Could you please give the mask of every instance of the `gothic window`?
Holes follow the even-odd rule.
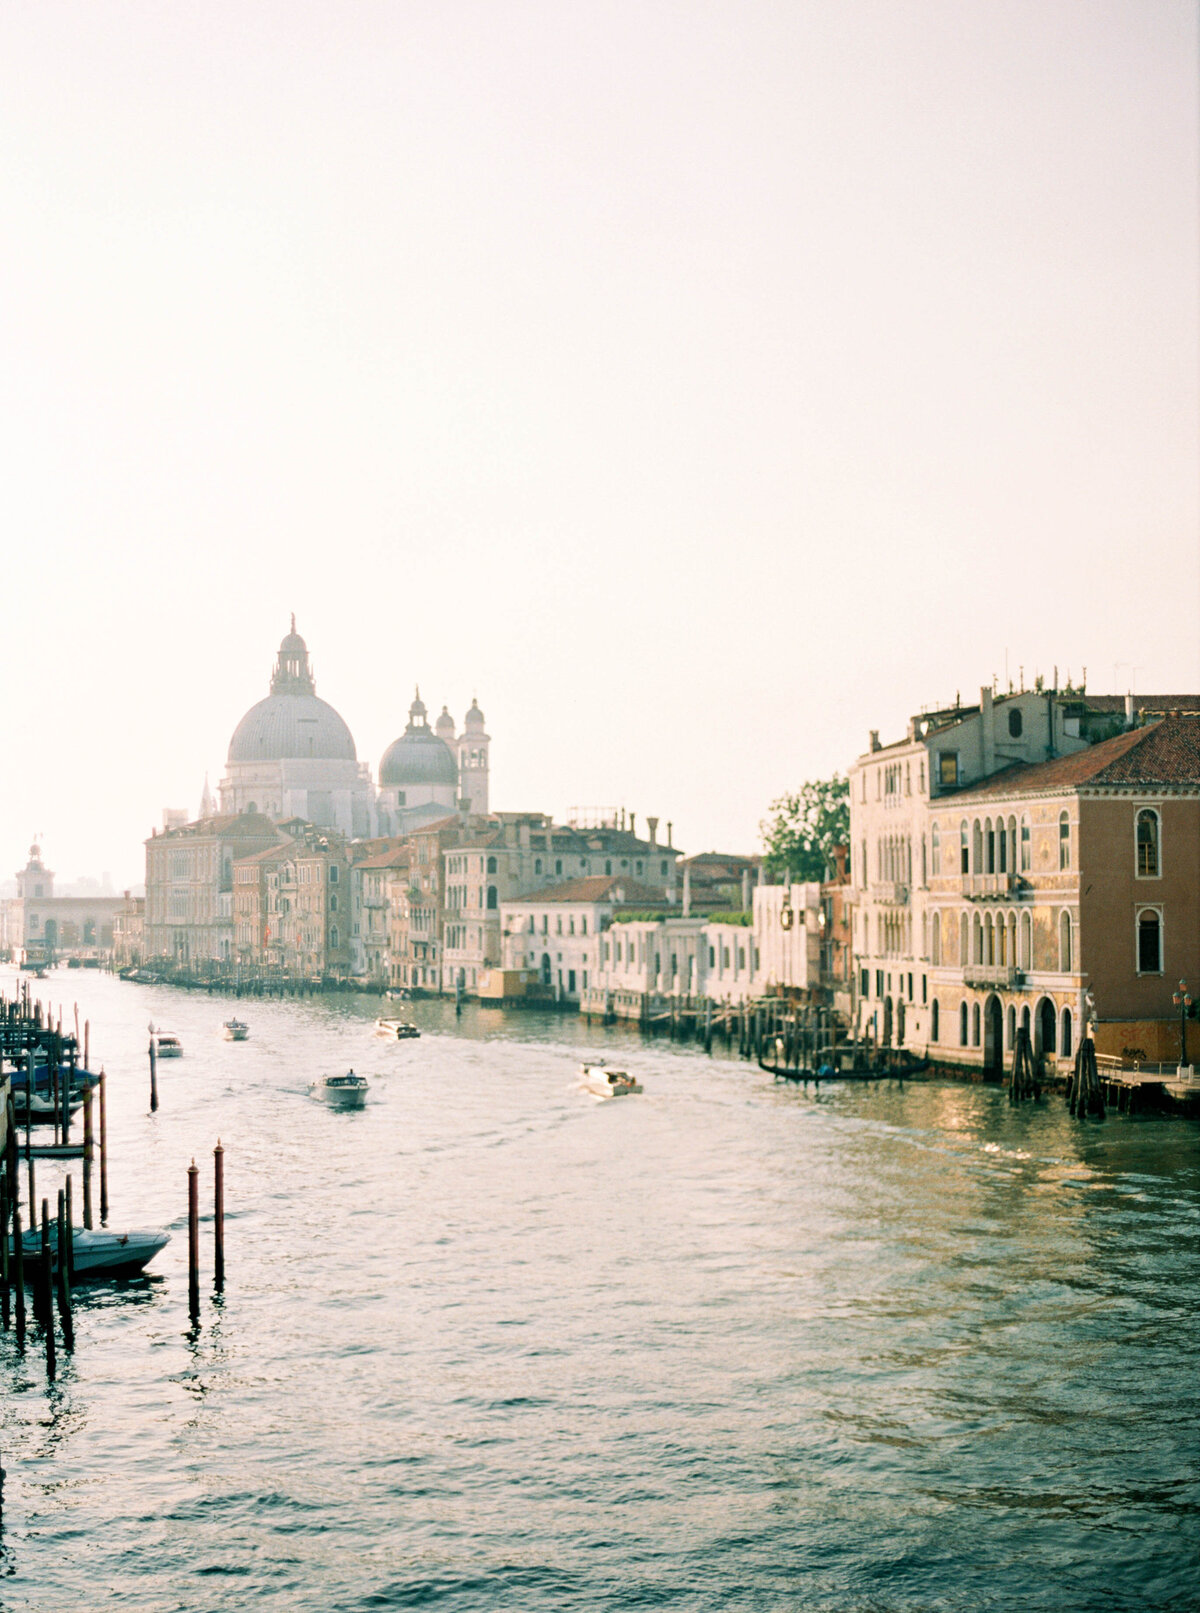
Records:
[[[498,888],[492,884],[487,887],[487,909],[495,911],[498,907]]]
[[[497,871],[497,861],[496,856],[492,855],[487,858],[487,866],[486,870],[488,874],[495,874]]]
[[[972,866],[971,871],[977,874],[983,872],[983,834],[981,822],[977,819],[972,822]]]
[[[1137,928],[1138,973],[1143,974],[1162,973],[1162,954],[1161,915],[1156,909],[1144,909],[1138,913]]]
[[[938,911],[932,915],[930,952],[931,956],[931,962],[935,965],[939,965],[941,961],[941,915]]]
[[[968,1006],[965,1000],[960,1004],[959,1017],[959,1037],[960,1045],[964,1047],[968,1046]]]
[[[960,825],[960,871],[965,876],[969,871],[969,827],[965,818]]]
[[[1072,968],[1072,935],[1070,914],[1067,910],[1063,910],[1060,915],[1059,924],[1059,967],[1061,972],[1069,973]]]
[[[1068,813],[1064,810],[1059,817],[1059,869],[1070,869],[1070,826]]]
[[[989,818],[985,820],[984,831],[986,854],[986,864],[985,871],[989,874],[996,872],[996,836],[992,820]]]
[[[972,1007],[971,1022],[972,1020],[972,1045],[976,1047],[980,1046],[980,1028],[981,1024],[980,1007],[976,1002]]]
[[[940,875],[941,869],[940,831],[937,820],[932,823],[930,839],[931,857],[931,871],[934,876]]]
[[[969,961],[968,947],[969,943],[969,931],[970,919],[968,913],[965,911],[960,914],[959,921],[960,949],[960,966],[966,966]]]
[[[329,898],[330,912],[336,912],[338,908],[338,898],[336,893],[331,893]]]
[[[1020,832],[1020,870],[1027,873],[1031,868],[1031,829],[1029,817],[1023,814],[1021,819]]]
[[[1160,834],[1160,822],[1158,813],[1152,809],[1144,809],[1138,812],[1136,822],[1136,869],[1138,877],[1159,877],[1160,869],[1159,838]]]
[[[940,1012],[938,1000],[935,998],[932,1003],[931,1012],[931,1040],[936,1043],[939,1039],[940,1023]]]
[[[1072,1052],[1072,1015],[1069,1007],[1064,1007],[1062,1011],[1060,1044],[1061,1054],[1065,1057],[1069,1057]]]

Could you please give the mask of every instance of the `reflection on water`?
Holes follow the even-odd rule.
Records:
[[[1001,1092],[951,1084],[774,1086],[751,1065],[569,1020],[417,1002],[420,1041],[388,1044],[372,1035],[376,1003],[356,998],[242,1004],[252,1040],[223,1042],[227,1001],[89,976],[48,981],[48,996],[77,991],[110,1074],[111,1225],[173,1228],[150,1278],[77,1292],[77,1351],[48,1391],[34,1333],[23,1361],[11,1335],[0,1340],[0,1447],[8,1473],[0,1564],[3,1608],[447,1608],[1179,1608],[1194,1606],[1200,1187],[1195,1125],[1134,1117],[1080,1125],[1054,1100],[1012,1110]],[[576,1069],[583,1048],[626,1063],[645,1084],[645,1096],[604,1105],[580,1093]],[[204,1270],[199,1324],[187,1316],[186,1168],[201,1166]],[[226,1146],[227,1290],[211,1292],[212,1148]],[[364,1111],[336,1114],[309,1097],[308,1082],[352,1065],[372,1082]],[[160,1111],[150,1116],[144,1030],[149,1018],[183,1037],[185,1058],[159,1068]]]

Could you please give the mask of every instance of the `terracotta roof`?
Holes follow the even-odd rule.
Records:
[[[584,877],[506,901],[503,905],[512,903],[539,904],[563,902],[604,902],[625,903],[637,905],[648,902],[662,905],[661,892],[653,892],[623,875],[599,875]]]
[[[970,790],[943,798],[948,802],[965,802],[997,797],[1097,786],[1200,786],[1200,716],[1174,716],[1119,735],[1078,752],[1041,763],[1010,767]]]
[[[391,850],[379,852],[372,856],[355,860],[354,866],[360,869],[382,869],[408,866],[411,860],[409,851],[405,848],[396,848]]]
[[[1132,695],[1134,709],[1159,716],[1175,712],[1200,713],[1200,695],[1180,695],[1136,694]],[[1084,695],[1079,697],[1080,702],[1093,711],[1123,713],[1125,709],[1125,695]]]
[[[282,842],[246,856],[239,857],[234,860],[237,866],[253,863],[263,863],[292,854],[296,850],[293,842]]]

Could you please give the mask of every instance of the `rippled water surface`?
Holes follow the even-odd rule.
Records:
[[[1200,1605],[1198,1443],[1200,1399],[1200,1133],[1194,1123],[1123,1117],[1074,1123],[1058,1100],[1014,1111],[996,1090],[945,1083],[778,1088],[751,1065],[564,1019],[415,1004],[422,1040],[388,1045],[372,1035],[375,1002],[353,998],[239,1005],[253,1032],[246,1045],[218,1039],[229,1001],[60,970],[41,990],[79,1005],[110,1075],[111,1226],[170,1225],[154,1278],[77,1295],[77,1350],[48,1389],[36,1331],[24,1357],[0,1334],[0,1450],[5,1470],[0,1605],[6,1608],[285,1609],[1191,1609]],[[204,1226],[205,1287],[199,1328],[189,1327],[186,1287],[186,1165],[196,1156],[207,1214],[217,1135],[226,1146],[228,1283],[223,1298],[211,1294],[211,1227]],[[603,1105],[580,1093],[574,1073],[584,1044],[636,1070],[646,1095]],[[307,1096],[311,1077],[352,1065],[372,1081],[364,1112],[333,1114]],[[149,1018],[183,1037],[185,1059],[160,1066],[161,1110],[149,1115],[145,1044]]]

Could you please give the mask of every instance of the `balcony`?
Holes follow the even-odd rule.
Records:
[[[973,964],[963,967],[963,980],[965,985],[979,989],[988,989],[1013,991],[1023,988],[1025,981],[1025,974],[1022,970],[1001,965]]]
[[[870,901],[877,904],[892,906],[906,906],[909,901],[909,888],[906,884],[889,882],[873,884],[869,887],[868,894]]]
[[[1023,883],[1019,875],[1011,872],[1004,873],[970,874],[961,874],[961,889],[964,896],[972,900],[997,900],[1015,897],[1022,893]]]

